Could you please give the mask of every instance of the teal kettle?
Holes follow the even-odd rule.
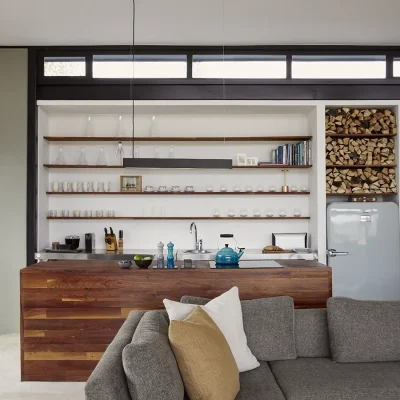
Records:
[[[239,267],[239,260],[244,253],[242,248],[239,249],[239,251],[235,251],[233,248],[229,247],[229,243],[225,243],[223,247],[218,246],[219,250],[216,254],[215,260],[217,268],[235,268]],[[229,241],[228,238],[233,240],[236,245],[236,242],[233,238],[233,234],[221,234],[220,236],[225,242]]]

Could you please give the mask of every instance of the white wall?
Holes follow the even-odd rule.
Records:
[[[334,2],[326,0],[282,0],[278,1],[268,0],[136,0],[137,17],[136,44],[288,44],[321,44],[400,45],[398,17],[400,13],[400,2],[396,0],[382,0],[378,3],[373,0],[338,0]],[[68,1],[38,0],[33,1],[23,0],[0,0],[0,45],[80,45],[131,44],[132,8],[132,0],[72,0]]]
[[[27,118],[27,50],[0,50],[0,225],[1,229],[0,248],[1,259],[0,274],[0,333],[19,332],[19,271],[26,266],[26,152]]]

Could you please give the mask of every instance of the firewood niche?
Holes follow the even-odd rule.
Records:
[[[396,175],[395,142],[394,137],[397,133],[396,117],[390,109],[352,109],[344,107],[337,109],[326,110],[326,193],[331,194],[384,194],[397,193]]]

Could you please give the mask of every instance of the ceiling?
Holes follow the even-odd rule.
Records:
[[[136,44],[187,44],[192,45],[233,44],[348,44],[368,45],[400,45],[400,0],[339,0],[333,1],[321,0],[192,0],[136,0]],[[0,46],[57,45],[114,45],[131,43],[132,0],[0,0]]]

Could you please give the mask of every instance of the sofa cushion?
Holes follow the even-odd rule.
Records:
[[[294,303],[291,297],[281,296],[283,297],[276,297],[241,301],[243,317],[243,324],[246,335],[249,348],[258,360],[268,361],[279,360],[294,359],[297,357],[294,333]],[[209,299],[198,297],[188,296],[184,296],[180,299],[182,303],[203,305],[208,303]]]
[[[246,372],[240,374],[240,391],[235,400],[286,400],[274,377],[267,362],[261,361],[260,367],[254,370]]]
[[[330,357],[330,351],[327,318],[327,313],[326,309],[295,309],[295,336],[297,357],[315,357],[317,358]]]
[[[149,311],[142,317],[132,338],[132,342],[125,347],[122,359],[128,385],[132,400],[142,400],[146,399],[159,400],[182,400],[184,396],[184,387],[174,355],[169,343],[168,334],[168,324],[161,312],[155,311]]]
[[[169,337],[182,377],[188,397],[193,400],[235,400],[240,388],[239,371],[234,356],[224,335],[209,315],[199,305],[183,321],[171,320],[169,331]]]
[[[275,297],[269,298],[242,301],[243,323],[248,342],[249,347],[258,360],[268,361],[294,359],[297,357],[294,334],[294,305],[292,297]]]
[[[239,296],[239,291],[237,287],[235,287],[215,298],[205,305],[201,306],[213,320],[224,335],[234,356],[240,372],[244,372],[259,367],[259,363],[248,347],[247,340],[243,325],[242,307]],[[164,304],[168,313],[170,320],[182,320],[194,310],[196,306],[191,304],[186,304],[165,299]]]
[[[287,400],[400,400],[400,362],[339,364],[328,358],[300,358],[296,360],[278,361],[270,363],[272,371]]]
[[[400,361],[400,301],[363,301],[337,297],[339,298],[330,298],[327,303],[330,344],[333,359],[337,362],[345,363],[358,362]]]

